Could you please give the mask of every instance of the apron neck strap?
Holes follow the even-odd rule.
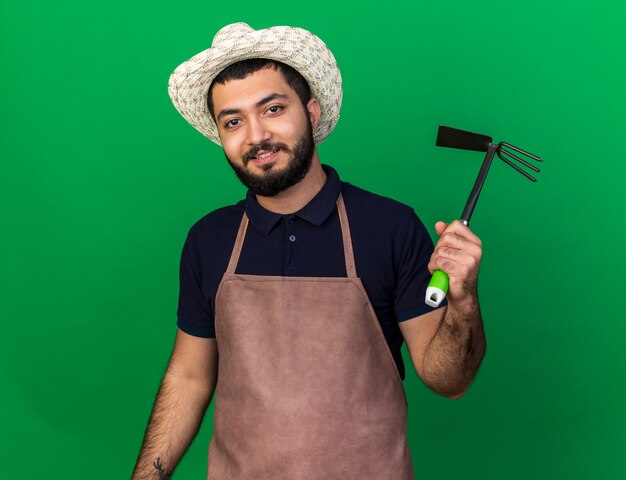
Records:
[[[342,195],[340,192],[337,201],[337,207],[340,221],[346,268],[348,278],[357,278],[356,269],[350,231],[348,219]],[[230,274],[234,274],[238,263],[244,241],[249,221],[249,219],[244,211],[226,272]]]
[[[235,270],[238,263],[246,233],[249,221],[245,211],[244,211],[238,232],[236,238],[235,242],[227,268],[225,273],[234,274]]]
[[[351,236],[347,214],[342,194],[340,193],[337,200],[337,205],[341,227],[345,261],[347,274],[348,278],[355,278],[357,277]]]

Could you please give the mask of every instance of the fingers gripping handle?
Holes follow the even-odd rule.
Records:
[[[438,307],[446,296],[449,284],[449,278],[447,274],[441,270],[437,270],[433,273],[426,292],[425,301],[426,304],[432,307]]]

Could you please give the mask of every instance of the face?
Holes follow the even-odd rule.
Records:
[[[217,84],[213,87],[212,96],[217,126],[226,157],[242,183],[254,193],[263,196],[274,196],[301,181],[309,170],[314,153],[313,130],[319,122],[319,106],[313,98],[305,108],[297,94],[286,82],[279,71],[270,68],[258,71],[240,80],[231,80],[222,85]]]

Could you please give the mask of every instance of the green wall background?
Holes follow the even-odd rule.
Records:
[[[481,154],[434,147],[439,123],[484,133],[542,155],[546,159],[537,185],[529,182],[500,161],[493,164],[471,225],[485,243],[479,290],[490,348],[474,386],[457,403],[434,395],[410,372],[405,383],[410,401],[410,440],[417,478],[533,479],[626,478],[625,317],[619,300],[624,290],[626,224],[624,220],[626,40],[623,1],[478,1],[354,3],[320,0],[309,4],[280,1],[223,3],[189,0],[174,3],[120,0],[55,2],[7,0],[0,5],[1,96],[0,139],[0,312],[3,332],[0,336],[0,450],[3,478],[130,478],[154,396],[174,342],[179,253],[189,226],[208,211],[241,198],[244,193],[216,147],[190,127],[171,106],[166,87],[169,74],[180,63],[209,45],[214,33],[227,22],[246,21],[256,29],[274,25],[299,25],[322,37],[335,54],[344,77],[344,106],[338,127],[320,149],[322,161],[334,165],[345,180],[412,205],[434,234],[434,221],[458,218],[482,160]],[[205,478],[207,445],[211,434],[210,409],[201,432],[178,469],[176,478]]]

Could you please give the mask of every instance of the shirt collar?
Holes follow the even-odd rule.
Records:
[[[322,188],[310,202],[297,212],[293,214],[317,226],[321,225],[335,209],[337,199],[341,190],[341,181],[336,171],[331,167],[327,165],[321,165],[327,176],[327,180]],[[255,195],[249,190],[246,195],[245,206],[246,214],[255,228],[263,234],[267,236],[283,215],[269,211],[262,207],[258,202]]]

